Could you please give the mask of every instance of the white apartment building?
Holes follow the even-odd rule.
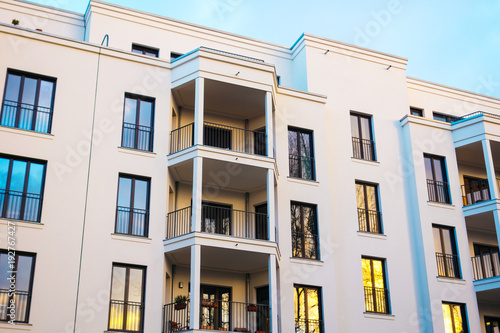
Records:
[[[17,0],[0,0],[0,90],[3,98],[0,113],[0,332],[62,333],[125,332],[164,333],[178,332],[327,333],[365,332],[498,333],[500,321],[500,174],[500,99],[406,77],[407,59],[303,33],[289,48],[95,0],[91,0],[84,15]]]

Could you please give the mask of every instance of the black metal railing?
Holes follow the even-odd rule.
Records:
[[[162,333],[168,333],[184,331],[189,329],[190,325],[189,321],[190,309],[190,300],[185,300],[187,301],[167,304],[163,306],[163,328]]]
[[[139,302],[129,302],[114,300],[110,300],[109,319],[109,330],[117,330],[131,332],[142,332],[143,328],[143,319],[144,307],[143,303]]]
[[[449,191],[449,187],[447,182],[435,181],[436,180],[427,179],[427,186],[429,201],[449,204],[451,203]]]
[[[289,154],[289,173],[290,177],[292,177],[310,180],[315,180],[315,169],[314,158],[311,156],[304,156]]]
[[[385,313],[390,313],[389,300],[389,292],[387,288],[380,288],[365,286],[364,288],[365,304],[365,308],[366,312]]]
[[[136,149],[146,151],[153,151],[153,128],[148,126],[139,125],[131,123],[127,123],[123,122],[123,130],[122,147]]]
[[[461,186],[462,192],[463,205],[465,206],[469,205],[488,200],[490,200],[489,184],[487,179],[483,179],[481,180],[475,181]]]
[[[170,154],[180,151],[193,146],[194,142],[194,123],[191,123],[171,131],[170,136]]]
[[[453,123],[454,122],[471,118],[478,116],[483,116],[485,115],[497,118],[500,118],[500,115],[482,111],[477,111],[460,117],[454,118],[450,121]]]
[[[292,232],[292,251],[293,257],[305,258],[310,259],[319,259],[319,255],[318,251],[319,247],[319,239],[317,234],[314,234],[302,232]]]
[[[52,109],[48,107],[34,106],[36,105],[16,102],[18,101],[5,100],[2,106],[1,119],[0,125],[30,130],[43,133],[50,133],[51,122],[52,118]]]
[[[137,236],[141,236],[145,237],[148,236],[149,214],[148,210],[126,207],[118,206],[116,214],[116,222],[115,233],[123,234],[127,234]]]
[[[378,211],[369,210],[358,208],[358,213],[359,231],[375,233],[382,233],[381,226],[381,213]]]
[[[490,253],[476,256],[471,258],[473,271],[474,280],[479,280],[493,277],[500,276],[500,257],[499,259],[500,253],[495,251],[494,253]]]
[[[268,305],[237,302],[221,300],[212,300],[202,299],[200,306],[200,329],[237,332],[249,332],[270,333],[270,309]]]
[[[204,122],[204,145],[226,149],[232,150],[233,151],[259,155],[266,155],[266,133],[261,131],[255,131],[224,125],[208,122]]]
[[[39,222],[40,220],[42,204],[42,196],[39,194],[28,193],[16,191],[11,191],[3,189],[0,189],[0,217],[5,218],[35,222]]]
[[[230,235],[236,237],[251,239],[257,239],[268,240],[267,230],[268,226],[267,219],[267,215],[268,214],[237,210],[218,206],[206,205],[202,205],[202,211],[201,232]]]
[[[167,214],[167,221],[166,225],[167,227],[166,234],[166,238],[168,239],[190,233],[191,231],[191,218],[192,214],[191,210],[191,206],[181,209],[177,210]]]
[[[22,291],[16,291],[12,292],[7,289],[0,289],[0,321],[10,321],[11,317],[9,316],[10,310],[8,307],[14,304],[15,314],[14,322],[27,323],[28,321],[29,304],[30,296],[28,292]]]
[[[373,140],[357,138],[358,137],[352,137],[353,155],[354,158],[375,161],[375,143]]]
[[[233,53],[215,49],[202,46],[198,49],[203,50],[208,50],[214,52],[239,58],[256,62],[260,62],[264,63],[264,60],[246,56]]]
[[[460,278],[459,260],[457,255],[440,253],[436,252],[436,259],[438,272],[438,276],[456,278]]]
[[[295,332],[298,333],[322,333],[323,331],[323,322],[322,320],[302,319],[295,318]]]

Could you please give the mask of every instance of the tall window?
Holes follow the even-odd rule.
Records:
[[[322,333],[323,331],[322,309],[321,288],[301,285],[294,285],[294,297],[295,319],[295,332],[312,333]]]
[[[445,333],[464,333],[468,332],[467,322],[466,318],[465,305],[463,304],[455,304],[451,303],[443,302],[442,306],[444,319]]]
[[[127,234],[137,236],[141,236],[148,237],[149,208],[150,179],[134,176],[120,175],[119,180],[117,207],[115,232],[121,234]]]
[[[289,159],[289,169],[290,177],[293,177],[311,180],[315,180],[315,171],[313,145],[313,138],[312,131],[294,128],[289,128],[288,131]]]
[[[427,182],[427,186],[428,194],[429,201],[443,203],[451,203],[446,173],[445,161],[444,157],[429,155],[424,155],[424,159]]]
[[[0,217],[27,221],[38,222],[40,221],[43,193],[43,188],[45,173],[45,163],[14,157],[0,156]]]
[[[433,229],[438,275],[445,277],[461,278],[460,273],[458,255],[457,256],[455,237],[454,232],[454,228],[442,226],[433,225]]]
[[[135,53],[141,54],[154,57],[158,57],[159,55],[159,49],[142,45],[136,44],[132,44],[132,52]]]
[[[372,128],[371,121],[371,117],[369,116],[351,113],[350,117],[351,123],[351,130],[353,150],[353,157],[355,158],[376,161],[375,150],[375,143],[373,140]]]
[[[365,232],[382,233],[381,226],[381,215],[379,210],[377,185],[368,183],[356,182],[356,193],[358,213],[359,230]]]
[[[390,313],[389,298],[389,293],[386,282],[385,263],[385,259],[365,258],[362,258],[362,266],[365,302],[365,308],[366,312],[386,313]]]
[[[113,264],[111,292],[109,312],[109,330],[127,331],[136,332],[142,332],[143,328],[144,304],[145,276],[146,268],[144,267],[120,264]]]
[[[305,258],[310,259],[315,259],[319,260],[318,241],[318,235],[316,213],[316,206],[314,205],[295,202],[291,202],[291,209],[292,239],[292,247],[293,257]]]
[[[31,298],[32,292],[33,276],[35,264],[35,254],[25,253],[17,251],[14,254],[5,250],[0,250],[0,321],[12,321],[22,323],[28,323]],[[7,307],[12,304],[15,306],[15,316],[11,318],[9,309]],[[15,281],[14,285],[10,284],[10,280]]]
[[[153,136],[154,114],[154,100],[153,98],[129,94],[126,94],[125,98],[124,119],[123,124],[122,147],[130,148],[147,151],[153,151]]]
[[[53,103],[55,92],[55,85],[56,79],[27,73],[9,70],[7,76],[4,98],[1,113],[1,125],[44,133],[50,133],[52,118]]]

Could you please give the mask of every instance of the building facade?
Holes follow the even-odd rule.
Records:
[[[316,332],[499,332],[500,314],[500,184],[496,175],[500,161],[500,99],[406,77],[406,59],[304,33],[290,48],[92,0],[84,15],[22,1],[0,0],[0,84],[2,94],[0,129],[0,330],[7,332],[63,333],[70,332]]]

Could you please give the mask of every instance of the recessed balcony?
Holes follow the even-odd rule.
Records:
[[[490,253],[476,256],[471,258],[474,278],[474,281],[496,277],[500,276],[500,255],[499,251],[494,253]]]

